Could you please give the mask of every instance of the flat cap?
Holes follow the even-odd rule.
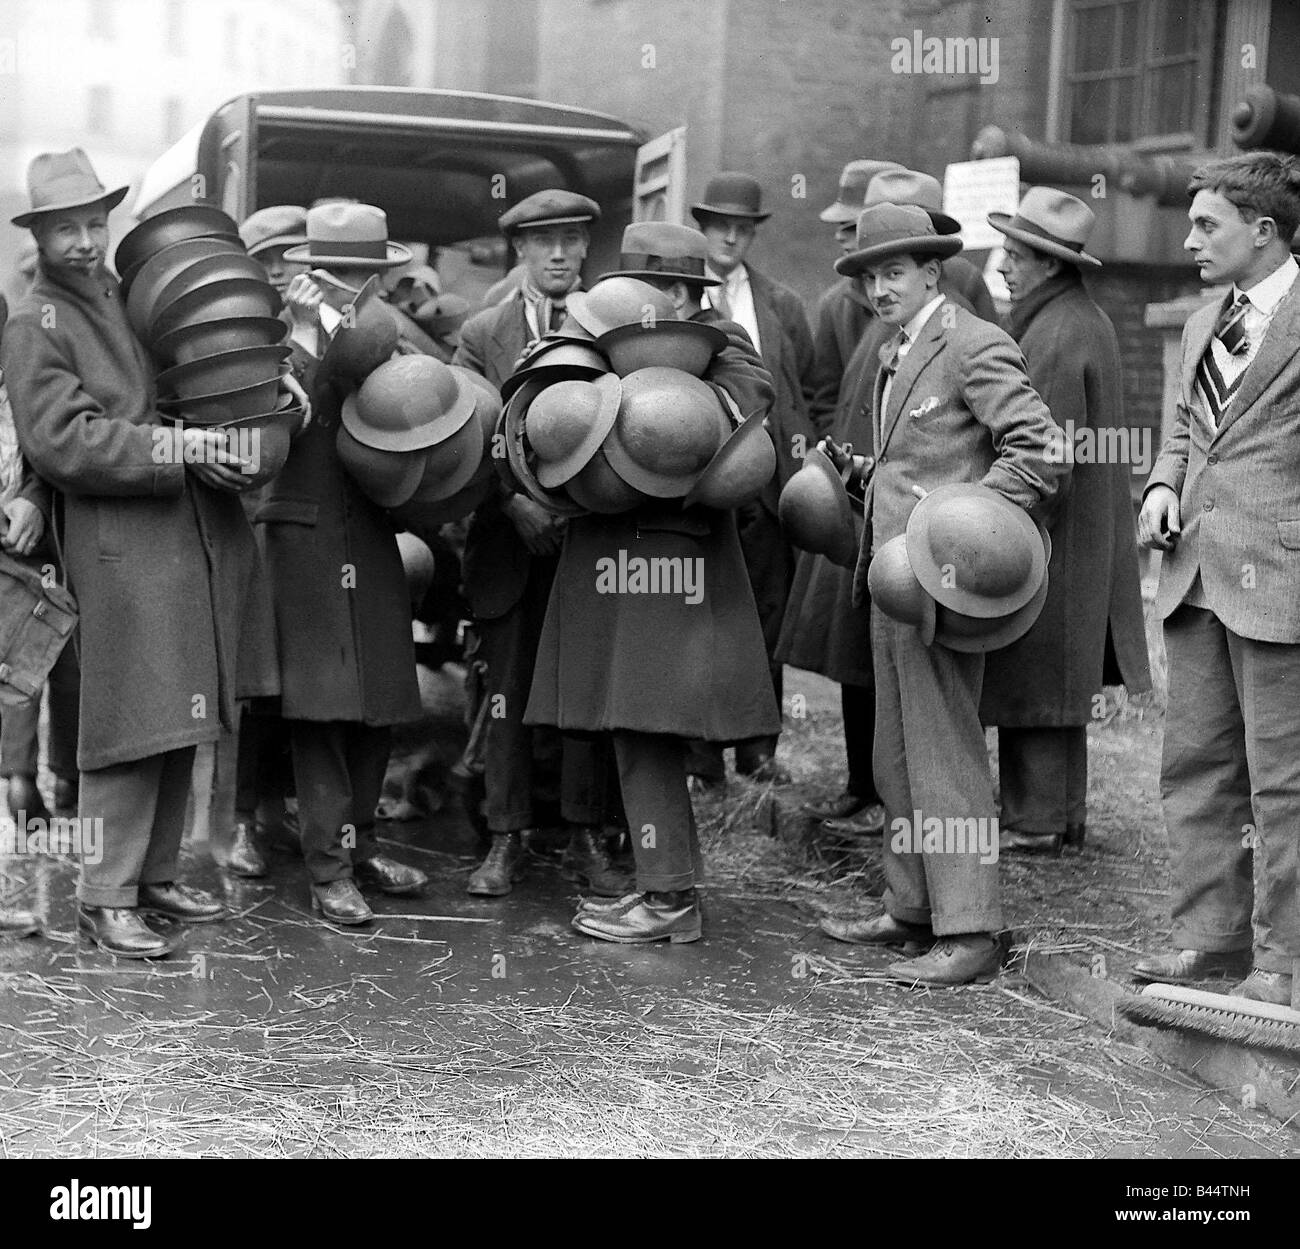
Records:
[[[600,207],[595,201],[578,193],[556,188],[539,191],[525,198],[501,215],[499,222],[500,229],[507,237],[524,228],[599,221],[601,214]]]
[[[278,246],[286,247],[305,244],[307,240],[307,210],[296,205],[274,205],[262,209],[250,215],[238,228],[249,255],[256,255],[259,251]]]

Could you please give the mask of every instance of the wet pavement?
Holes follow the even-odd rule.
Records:
[[[5,1156],[76,1155],[835,1154],[923,1156],[1278,1155],[1296,1149],[1295,1136],[1204,1091],[1007,976],[985,988],[943,993],[906,991],[881,979],[887,956],[827,941],[806,909],[721,884],[706,894],[706,940],[687,946],[620,947],[583,938],[568,927],[578,897],[550,862],[539,858],[509,899],[474,900],[463,891],[477,851],[473,832],[452,814],[422,824],[385,825],[388,849],[432,874],[427,897],[371,899],[381,918],[365,929],[332,931],[311,916],[305,874],[288,848],[272,850],[272,876],[255,883],[221,874],[200,842],[186,851],[188,879],[222,893],[235,913],[229,922],[188,928],[172,957],[152,964],[115,962],[73,932],[74,865],[66,860],[8,861],[10,903],[35,906],[51,925],[45,938],[0,942],[0,1145]]]

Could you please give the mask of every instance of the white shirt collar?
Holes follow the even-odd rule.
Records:
[[[706,274],[720,281],[728,292],[736,292],[750,284],[744,263],[739,264],[725,277],[720,273],[716,271],[706,262]]]
[[[1271,316],[1276,307],[1287,294],[1300,271],[1294,256],[1288,255],[1285,261],[1266,277],[1244,291],[1234,284],[1233,291],[1233,301],[1242,293],[1247,295],[1251,305],[1266,316]]]

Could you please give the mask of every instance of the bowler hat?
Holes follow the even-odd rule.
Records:
[[[746,218],[758,223],[772,215],[761,210],[761,186],[755,178],[743,172],[729,171],[717,174],[708,182],[702,201],[692,205],[690,211],[698,222],[704,216],[726,216]]]
[[[937,233],[945,236],[960,232],[960,222],[942,211],[942,189],[938,180],[927,174],[899,167],[878,172],[868,185],[863,204],[864,208],[887,204],[922,208],[928,213]]]
[[[307,209],[297,205],[273,205],[254,212],[239,226],[239,232],[250,256],[255,256],[261,251],[276,247],[288,247],[306,244],[308,239],[307,226]]]
[[[601,214],[599,205],[588,197],[565,189],[556,188],[539,191],[518,202],[498,218],[499,229],[510,238],[521,229],[599,221]]]
[[[306,216],[307,243],[285,252],[285,260],[296,263],[306,263],[316,267],[330,267],[388,269],[409,262],[413,254],[404,245],[388,241],[387,217],[383,210],[373,205],[343,201],[330,201],[311,207]]]
[[[85,152],[78,146],[65,152],[40,154],[33,159],[28,167],[27,178],[31,209],[12,218],[12,224],[25,228],[41,214],[104,202],[106,211],[110,211],[122,201],[130,187],[124,186],[109,190],[100,182]]]
[[[619,268],[602,276],[606,278],[620,276],[651,280],[685,281],[700,286],[720,285],[719,279],[706,275],[707,241],[701,232],[690,227],[668,222],[648,221],[630,224],[625,229],[621,242]]]
[[[851,567],[857,551],[856,531],[847,491],[831,460],[817,447],[806,454],[802,468],[791,476],[781,491],[778,502],[778,514],[781,525],[794,545],[806,550],[825,555],[834,563],[842,567]]]
[[[919,208],[882,204],[862,211],[858,219],[856,238],[856,250],[835,260],[834,267],[837,273],[854,277],[871,265],[893,256],[915,253],[942,258],[954,255],[962,249],[961,240],[951,235],[938,235],[928,213]]]
[[[993,489],[977,483],[958,482],[941,485],[924,496],[910,514],[906,531],[909,559],[919,581],[941,606],[966,616],[988,619],[1006,616],[1026,605],[1039,589],[1047,569],[1045,547],[1038,528],[1027,512]]]
[[[1033,186],[1026,192],[1013,216],[1003,213],[989,213],[986,218],[993,228],[1024,243],[1032,248],[1076,265],[1100,266],[1102,261],[1082,251],[1095,222],[1095,215],[1085,203],[1074,196],[1050,187]]]
[[[882,171],[903,168],[894,162],[864,159],[847,162],[841,173],[836,200],[819,214],[819,220],[843,225],[855,221],[862,210],[868,186],[873,177]]]

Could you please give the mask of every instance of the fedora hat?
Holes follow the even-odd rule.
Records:
[[[386,361],[373,370],[357,390],[344,397],[340,419],[357,441],[381,450],[400,451],[424,448],[448,439],[470,421],[475,405],[475,389],[444,363],[430,356],[404,355]]]
[[[115,270],[123,277],[148,257],[173,243],[196,237],[223,237],[234,239],[239,237],[239,230],[234,220],[218,208],[201,204],[188,204],[160,212],[143,220],[124,236],[117,247],[114,258]]]
[[[117,206],[127,194],[129,187],[124,186],[109,190],[100,182],[85,152],[77,146],[65,152],[39,154],[31,162],[26,173],[31,209],[10,219],[15,226],[28,227],[33,220],[45,213],[85,206],[104,201],[106,213]]]
[[[937,604],[918,580],[908,557],[905,534],[900,534],[884,543],[875,553],[868,568],[868,588],[870,600],[887,616],[902,623],[913,625],[920,630],[923,644],[929,646],[935,637]]]
[[[845,568],[852,567],[858,545],[852,510],[845,486],[829,458],[819,448],[814,448],[805,455],[803,467],[788,479],[778,499],[778,514],[781,525],[793,544],[804,550],[825,555],[834,563]]]
[[[615,422],[603,445],[611,466],[627,483],[656,498],[679,498],[688,494],[699,474],[706,468],[723,441],[720,402],[713,388],[701,380],[672,367],[649,367],[628,374],[622,381],[622,395]]]
[[[771,479],[776,470],[777,460],[774,445],[766,427],[762,410],[757,410],[749,415],[731,432],[683,500],[683,508],[698,504],[718,510],[732,510],[753,499]],[[734,414],[738,410],[724,391],[724,397]]]
[[[621,241],[619,269],[603,275],[607,278],[617,276],[654,280],[684,281],[701,286],[717,286],[721,281],[706,274],[707,241],[701,232],[685,225],[659,221],[635,222],[626,227]]]
[[[868,185],[863,204],[864,208],[887,204],[922,208],[928,213],[937,233],[945,236],[960,232],[960,222],[942,211],[942,188],[938,180],[927,174],[899,167],[878,172]]]
[[[936,608],[934,627],[934,640],[948,649],[966,653],[986,653],[1006,647],[1026,634],[1040,616],[1048,594],[1049,582],[1045,574],[1042,584],[1027,604],[1006,616],[992,619],[967,616],[941,606]]]
[[[913,509],[906,528],[908,557],[919,581],[941,606],[964,615],[986,619],[1006,616],[1024,606],[1038,591],[1046,574],[1046,550],[1039,530],[1027,512],[991,488],[975,483],[948,483],[928,492]]]
[[[319,267],[331,267],[387,269],[406,264],[413,256],[406,246],[388,241],[387,217],[383,210],[373,205],[346,201],[330,201],[312,207],[306,214],[306,243],[292,248],[284,254],[287,261]]]
[[[297,205],[274,205],[259,210],[247,217],[238,229],[250,257],[272,247],[290,247],[306,244],[308,240],[307,225],[307,209]]]
[[[525,421],[528,441],[538,460],[536,474],[539,484],[548,489],[554,489],[568,482],[590,461],[613,427],[622,397],[622,387],[619,379],[611,374],[604,374],[593,380],[569,379],[555,383],[544,389],[530,405]]]
[[[1035,249],[1075,265],[1101,266],[1102,261],[1082,251],[1095,223],[1095,215],[1085,203],[1074,196],[1050,187],[1033,186],[1026,192],[1013,216],[1003,213],[989,213],[986,218],[993,228]]]
[[[841,172],[836,200],[819,214],[819,220],[839,225],[855,222],[863,207],[869,183],[875,175],[883,171],[903,168],[895,162],[865,159],[848,162]]]
[[[858,218],[855,250],[835,261],[834,268],[840,275],[853,276],[861,273],[870,265],[892,256],[914,253],[943,258],[956,254],[962,249],[961,240],[955,236],[938,234],[928,214],[919,207],[882,204],[862,211]]]
[[[702,201],[692,205],[690,211],[698,222],[704,216],[730,216],[750,219],[756,223],[767,219],[772,213],[763,212],[761,206],[761,186],[755,178],[743,172],[728,171],[717,174],[708,182]]]
[[[588,197],[565,189],[556,188],[539,191],[518,202],[499,217],[498,224],[501,231],[509,238],[522,229],[599,221],[601,214],[599,205]]]

